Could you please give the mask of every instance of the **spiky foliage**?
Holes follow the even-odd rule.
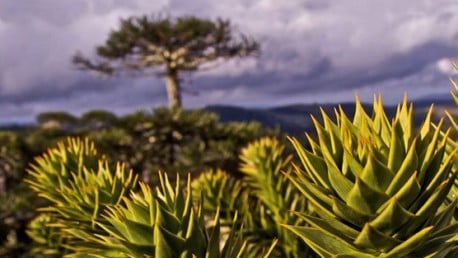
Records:
[[[27,233],[33,240],[34,243],[31,247],[28,253],[30,255],[33,257],[42,258],[57,258],[68,252],[63,246],[65,241],[64,237],[60,233],[59,228],[52,227],[57,221],[51,214],[47,213],[42,213],[36,217],[32,220],[30,222],[27,229]]]
[[[250,193],[250,197],[255,205],[248,205],[244,214],[246,217],[244,221],[246,226],[246,230],[250,240],[257,247],[264,243],[269,243],[269,238],[279,240],[273,253],[280,257],[310,257],[310,251],[293,233],[286,230],[281,224],[304,225],[303,221],[289,212],[293,210],[306,212],[307,208],[306,201],[282,173],[289,173],[290,167],[291,155],[284,155],[284,146],[276,139],[267,137],[251,143],[241,151],[241,170],[244,174],[243,181],[246,186],[246,191]]]
[[[165,174],[159,173],[160,185],[154,193],[148,186],[141,184],[141,191],[137,193],[132,193],[130,198],[125,198],[122,204],[111,208],[107,215],[108,223],[101,226],[111,235],[107,237],[100,237],[99,244],[113,250],[117,250],[129,257],[239,257],[244,254],[246,245],[239,231],[233,227],[221,250],[220,245],[221,238],[219,216],[217,215],[207,230],[202,208],[195,209],[193,203],[190,177],[187,181],[186,189],[182,189],[179,178],[177,178],[176,184],[172,185]]]
[[[458,135],[458,120],[455,118],[453,116],[450,112],[446,112],[446,114],[451,124],[452,130],[452,134],[451,132],[452,137],[448,139],[448,146],[447,151],[453,153],[454,149],[458,148],[458,141],[456,138]],[[448,201],[451,202],[456,198],[458,197],[458,178],[457,178],[448,197]],[[457,96],[458,88],[458,84],[452,79],[450,79],[451,82],[454,88],[451,92],[451,94],[456,105],[458,108],[458,94]],[[458,170],[458,159],[456,162],[455,160],[454,168]],[[457,63],[453,63],[454,67],[458,72],[458,65]],[[455,213],[455,220],[458,220],[458,209]]]
[[[221,247],[222,235],[220,231],[219,211],[211,225],[206,224],[201,204],[194,206],[192,196],[190,177],[184,189],[178,177],[173,186],[165,174],[159,172],[159,185],[155,191],[145,184],[139,184],[140,191],[136,191],[137,179],[131,172],[126,173],[120,164],[114,172],[105,161],[98,156],[93,143],[86,141],[70,139],[36,160],[36,163],[29,172],[31,178],[26,180],[37,193],[51,202],[50,206],[41,210],[52,216],[53,220],[40,220],[34,224],[43,224],[49,229],[39,232],[32,226],[31,235],[39,241],[43,242],[43,236],[56,230],[62,243],[55,249],[65,247],[73,252],[65,257],[237,257],[251,256],[246,251],[246,243],[243,239],[238,224],[234,223],[232,229]],[[46,247],[40,251],[50,251]]]
[[[241,182],[230,176],[225,172],[219,169],[215,170],[217,171],[211,170],[205,171],[198,177],[192,181],[193,196],[194,200],[199,201],[203,198],[203,208],[205,212],[214,213],[219,210],[221,218],[227,220],[232,218],[235,212],[242,212],[237,208],[241,207],[242,203],[245,199],[243,191],[244,189]]]
[[[374,101],[373,115],[369,117],[358,100],[353,120],[349,119],[341,109],[337,111],[335,123],[324,111],[322,124],[313,118],[319,141],[314,141],[311,137],[307,137],[311,150],[306,150],[297,139],[291,139],[303,166],[297,167],[294,173],[288,176],[289,180],[296,185],[313,206],[314,214],[298,213],[298,216],[307,221],[311,226],[304,227],[289,225],[284,226],[299,236],[312,248],[323,257],[456,257],[457,241],[453,239],[457,232],[458,224],[450,221],[458,203],[456,199],[444,208],[443,203],[456,178],[456,172],[451,170],[452,164],[457,158],[456,150],[448,155],[445,151],[447,140],[440,137],[441,123],[435,129],[430,123],[431,109],[418,132],[414,130],[412,119],[413,107],[408,105],[406,100],[399,106],[395,115],[391,122],[386,115],[380,98]]]
[[[40,196],[50,201],[53,205],[42,210],[51,214],[57,221],[53,227],[60,228],[61,236],[66,239],[67,247],[82,252],[87,248],[91,248],[92,244],[89,240],[93,238],[95,234],[106,234],[96,223],[106,220],[102,215],[110,205],[120,204],[122,198],[137,186],[137,178],[132,171],[125,172],[123,165],[118,165],[114,171],[109,166],[107,162],[98,155],[93,143],[87,140],[69,139],[65,142],[60,142],[56,148],[51,149],[44,155],[36,159],[36,163],[32,165],[29,171],[29,177],[26,181]]]
[[[119,28],[110,33],[104,45],[97,46],[97,55],[101,58],[94,62],[80,54],[74,55],[73,62],[81,69],[93,70],[105,74],[119,73],[124,70],[141,71],[145,74],[153,74],[166,77],[166,84],[169,100],[169,104],[172,108],[181,107],[181,90],[179,80],[181,72],[198,70],[203,64],[225,58],[242,57],[257,53],[259,49],[258,43],[241,34],[241,40],[236,40],[229,21],[219,19],[215,21],[194,17],[180,17],[175,19],[168,17],[160,17],[143,16],[122,19]]]
[[[280,227],[280,223],[289,222],[293,223],[298,219],[289,214],[289,209],[300,209],[305,207],[305,199],[299,200],[291,185],[281,174],[281,169],[286,171],[291,157],[283,155],[283,146],[274,138],[263,138],[250,144],[241,150],[241,169],[243,176],[237,179],[229,176],[226,172],[220,170],[214,171],[210,170],[201,174],[192,184],[196,199],[205,199],[204,208],[206,212],[211,214],[219,210],[226,223],[230,225],[243,223],[244,227],[243,232],[248,241],[248,248],[254,257],[258,257],[272,246],[272,242],[276,239],[277,243],[272,251],[272,257],[304,257],[304,253],[298,247],[297,237]],[[235,213],[239,214],[239,221],[227,221]]]

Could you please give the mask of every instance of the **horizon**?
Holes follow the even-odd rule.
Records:
[[[200,92],[197,96],[183,95],[184,109],[201,108],[211,105],[227,105],[251,108],[262,108],[295,104],[353,102],[356,92],[365,103],[376,93],[382,94],[385,103],[393,105],[399,102],[406,91],[410,101],[426,98],[443,99],[452,88],[448,78],[458,75],[450,61],[458,57],[458,25],[458,3],[452,0],[426,1],[412,5],[410,1],[373,1],[369,4],[353,0],[343,3],[324,0],[296,0],[280,4],[272,0],[223,0],[216,3],[210,0],[188,1],[156,1],[134,0],[127,2],[119,0],[101,1],[65,1],[39,0],[29,3],[17,1],[0,0],[0,111],[0,124],[12,124],[34,120],[37,114],[52,111],[64,111],[75,115],[96,109],[105,109],[119,115],[166,105],[167,101],[163,79],[154,77],[142,78],[123,77],[103,79],[91,73],[78,71],[69,61],[78,50],[91,57],[95,47],[103,43],[111,29],[117,28],[119,19],[146,14],[165,13],[174,17],[190,15],[213,19],[220,17],[229,19],[237,31],[251,35],[261,43],[261,57],[231,60],[212,70],[193,73],[184,77],[184,90]]]
[[[337,102],[322,102],[300,103],[290,103],[282,105],[278,105],[261,107],[255,107],[241,106],[226,104],[219,104],[209,105],[202,107],[183,108],[186,110],[202,109],[223,108],[230,108],[257,111],[265,111],[288,107],[295,107],[306,106],[310,107],[315,106],[320,106],[351,105],[355,104],[355,100],[351,101]],[[422,108],[423,107],[432,105],[437,106],[449,106],[455,108],[451,95],[440,96],[439,97],[435,96],[432,98],[425,97],[414,100],[407,98],[408,102],[414,104],[414,106]],[[3,128],[39,125],[36,119],[38,115],[43,113],[40,113],[30,119],[19,121],[9,122],[0,121],[0,130]],[[142,112],[151,113],[157,108],[169,108],[166,106],[157,106],[146,109],[139,109],[124,113],[117,113],[107,109],[97,109],[87,110],[86,112],[94,111],[94,110],[101,111],[106,111],[112,113],[118,117],[133,114],[137,112]],[[65,110],[51,110],[48,112],[64,112],[78,118],[80,118],[85,112],[77,113],[69,112]],[[387,108],[393,108],[402,103],[402,99],[396,102],[392,102],[386,103],[383,99],[384,106]],[[370,106],[373,104],[373,99],[360,99],[362,104]]]

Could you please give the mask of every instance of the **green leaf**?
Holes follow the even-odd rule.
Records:
[[[418,196],[421,191],[421,187],[417,179],[417,173],[413,173],[411,177],[409,179],[393,197],[397,198],[399,204],[406,209],[410,209],[410,207],[412,203]]]
[[[373,214],[377,211],[380,206],[389,200],[389,196],[372,188],[369,186],[359,178],[356,178],[356,182],[349,194],[348,194],[346,202],[348,206],[349,206],[363,214]]]
[[[360,176],[361,180],[362,180],[370,187],[378,191],[379,192],[384,193],[386,189],[393,180],[394,174],[385,166],[376,159],[373,154],[369,154],[368,160]]]
[[[308,200],[316,205],[321,207],[324,210],[330,210],[330,207],[332,207],[332,201],[330,197],[326,194],[325,190],[308,181],[308,179],[304,178],[301,174],[296,168],[295,177],[291,174],[284,174],[302,194],[305,195]]]
[[[395,119],[392,126],[392,131],[388,161],[388,168],[392,171],[397,171],[400,167],[405,156],[406,151],[405,150],[403,139],[403,131],[399,120]]]
[[[156,250],[155,257],[176,257],[182,252],[185,245],[186,240],[169,231],[161,226],[156,227]]]
[[[398,232],[399,238],[404,238],[410,235],[415,232],[424,225],[424,224],[432,214],[435,214],[440,205],[441,205],[446,197],[456,175],[455,172],[455,176],[450,179],[442,184],[438,188],[423,204],[417,212],[416,210],[414,219],[410,220],[409,223]]]
[[[281,225],[294,233],[310,246],[312,249],[323,257],[331,257],[335,255],[342,254],[347,254],[358,255],[362,258],[370,257],[372,258],[373,256],[367,254],[359,251],[358,249],[351,244],[334,235],[333,235],[321,230],[307,227],[294,226],[286,225]]]
[[[426,239],[433,229],[433,227],[426,227],[409,238],[391,250],[385,254],[381,255],[380,257],[388,258],[392,258],[405,257],[416,248],[422,244]]]
[[[307,170],[311,172],[310,175],[312,175],[315,180],[323,186],[328,189],[330,189],[330,183],[328,178],[326,166],[326,162],[322,158],[315,155],[304,149],[304,147],[300,144],[298,140],[294,138],[289,138],[294,147],[303,165]]]
[[[333,197],[335,198],[332,198],[333,202],[332,210],[336,216],[337,216],[346,222],[350,223],[354,225],[362,228],[365,223],[370,219],[370,215],[362,213],[348,206],[337,198]]]
[[[375,228],[366,223],[359,235],[355,240],[354,243],[357,247],[364,249],[374,250],[374,252],[385,252],[392,249],[395,246],[403,242],[387,235],[379,231]]]
[[[368,122],[370,119],[369,115],[366,113],[360,101],[359,97],[356,97],[355,105],[356,105],[353,121],[353,124],[357,127],[362,127],[363,123]]]
[[[379,134],[381,137],[386,146],[389,146],[391,137],[391,126],[388,118],[385,113],[381,97],[380,95],[378,98],[374,97],[373,111],[374,115],[374,128],[377,134]]]
[[[400,205],[394,196],[390,201],[387,207],[384,208],[370,223],[371,226],[376,229],[385,234],[392,234],[403,225],[415,216]]]
[[[340,166],[342,161],[341,160],[341,156],[337,157],[337,156],[333,154],[332,144],[331,137],[332,132],[327,130],[321,126],[319,122],[312,116],[312,120],[314,124],[315,130],[316,128],[320,148],[324,158],[328,158],[330,161],[335,162],[335,166]]]
[[[434,159],[433,158],[437,150],[437,146],[439,139],[441,131],[440,129],[443,123],[442,119],[436,128],[433,135],[431,139],[426,142],[422,143],[426,145],[423,152],[421,152],[420,156],[420,160],[422,161],[418,177],[420,181],[424,181],[423,180],[430,165]]]
[[[220,226],[219,209],[218,209],[215,216],[213,224],[213,228],[210,234],[210,237],[208,241],[208,248],[205,257],[208,258],[213,258],[220,257],[220,251],[219,247],[220,239]]]
[[[188,221],[189,221],[185,237],[186,241],[185,249],[191,253],[199,257],[204,257],[207,246],[213,243],[208,242],[204,234],[202,226],[198,224],[198,218],[195,217],[196,213],[191,209],[190,215]],[[219,216],[218,219],[218,224],[219,222]],[[217,226],[219,227],[219,223]]]
[[[437,229],[441,229],[449,225],[450,225],[452,219],[456,209],[457,209],[458,199],[456,197],[453,201],[438,213],[435,215],[431,222],[431,226],[432,225]],[[458,223],[454,223],[457,224],[458,226]]]
[[[416,141],[413,141],[408,151],[407,155],[403,159],[399,169],[394,176],[391,182],[386,191],[387,195],[392,195],[396,193],[400,189],[404,186],[407,181],[417,169],[418,165],[418,158],[416,152]]]
[[[440,230],[434,230],[433,232],[424,243],[419,246],[415,249],[414,254],[418,254],[427,255],[443,250],[450,249],[457,246],[458,242],[456,238],[458,231],[458,223],[454,223]],[[451,240],[455,237],[455,241]]]
[[[458,149],[456,149],[456,150],[446,157],[443,161],[438,170],[434,171],[434,174],[432,171],[428,174],[432,174],[433,176],[428,182],[424,182],[424,186],[426,186],[426,188],[423,194],[424,195],[428,195],[436,189],[449,175],[451,171],[451,169],[453,165],[452,161],[457,158],[454,156],[458,154]]]
[[[345,148],[344,147],[343,158],[343,163],[342,167],[344,168],[344,166],[348,166],[349,170],[351,171],[352,177],[349,176],[347,172],[346,176],[354,181],[355,177],[360,177],[362,173],[363,167],[360,163],[350,152],[350,151]]]
[[[166,209],[165,205],[156,205],[156,219],[154,224],[160,226],[165,226],[169,231],[173,232],[177,232],[180,230],[181,220],[174,214],[167,210]]]
[[[346,224],[341,222],[336,218],[317,218],[317,217],[299,213],[294,213],[298,216],[303,219],[314,228],[320,229],[320,230],[328,232],[341,238],[347,242],[352,242],[357,237],[359,232]]]
[[[350,180],[343,175],[333,163],[329,162],[328,165],[327,172],[328,170],[328,176],[333,190],[338,194],[341,199],[346,200],[349,193],[353,187],[355,185]]]
[[[331,143],[332,155],[334,159],[339,164],[341,163],[342,155],[342,143],[340,139],[340,133],[339,129],[336,124],[332,121],[322,108],[320,108],[321,114],[322,115],[325,128],[329,132],[329,136]]]

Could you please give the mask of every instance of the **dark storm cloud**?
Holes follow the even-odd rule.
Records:
[[[420,73],[427,66],[433,64],[441,58],[451,53],[458,53],[458,43],[455,47],[436,42],[429,42],[413,48],[409,52],[388,57],[382,63],[375,65],[349,71],[341,71],[332,67],[331,57],[323,57],[307,68],[307,71],[300,73],[289,73],[274,71],[273,72],[260,70],[254,74],[247,74],[237,77],[228,77],[223,75],[218,77],[202,77],[194,83],[196,87],[207,90],[214,88],[227,89],[234,85],[246,85],[255,91],[261,90],[271,92],[277,96],[294,94],[306,91],[313,91],[316,93],[320,93],[336,89],[342,90],[359,88],[363,85],[367,85],[381,83],[385,81],[398,80]],[[294,59],[295,54],[284,55],[285,61],[290,58]],[[442,74],[438,78],[447,79]],[[276,82],[274,85],[267,82]],[[279,84],[284,87],[279,87]]]
[[[0,0],[0,120],[26,120],[43,111],[57,109],[80,113],[92,108],[106,108],[121,112],[166,104],[165,91],[161,78],[125,78],[105,79],[75,70],[69,61],[77,49],[90,56],[95,46],[103,42],[109,30],[116,27],[120,17],[160,12],[174,16],[192,14],[212,18],[221,17],[230,19],[237,30],[250,34],[262,43],[262,54],[259,59],[233,60],[213,70],[182,76],[186,92],[197,93],[184,96],[185,106],[203,106],[209,104],[231,104],[267,106],[295,102],[338,101],[351,100],[357,90],[361,95],[370,97],[375,92],[381,92],[389,98],[394,98],[407,90],[414,96],[446,93],[450,88],[446,78],[453,73],[446,59],[458,55],[458,3],[453,0],[424,1],[413,4],[409,0],[361,1],[296,0],[280,2],[275,0],[159,0],[155,1],[145,0],[67,0],[63,1],[47,0],[22,1]]]

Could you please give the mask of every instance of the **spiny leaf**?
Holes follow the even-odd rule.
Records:
[[[328,169],[327,169],[330,182],[333,188],[342,200],[347,200],[347,197],[354,185],[351,181],[344,176],[333,163],[328,163]]]
[[[361,227],[368,221],[369,221],[370,215],[363,213],[360,212],[347,205],[341,201],[334,197],[333,199],[332,197],[333,203],[332,208],[332,212],[337,216],[343,220],[348,223],[350,223],[356,226]]]
[[[386,202],[390,198],[387,195],[374,189],[369,186],[360,178],[356,178],[356,182],[347,197],[347,201],[346,202],[349,206],[363,214],[372,214],[376,212],[380,206]]]
[[[409,149],[407,154],[403,160],[400,166],[391,182],[386,191],[387,194],[391,195],[395,194],[398,190],[402,188],[405,183],[417,169],[418,158],[416,152],[416,141],[413,141]]]
[[[376,250],[379,252],[385,252],[391,250],[395,246],[396,246],[403,242],[394,238],[393,238],[388,235],[381,232],[368,223],[364,225],[362,230],[354,242],[355,245],[363,249]]]
[[[368,185],[378,191],[384,193],[386,189],[392,181],[395,175],[386,167],[375,158],[373,154],[369,154],[368,160],[360,176],[361,180],[362,180]]]
[[[312,249],[323,257],[330,257],[334,255],[341,254],[351,254],[358,255],[363,258],[368,257],[374,257],[362,252],[361,252],[355,247],[351,244],[341,239],[336,236],[320,230],[312,228],[286,225],[282,225],[286,228],[294,233],[310,246]]]
[[[425,241],[428,234],[430,234],[433,229],[433,227],[426,227],[403,242],[385,254],[384,254],[379,257],[390,258],[404,257],[407,255],[420,245]]]
[[[389,202],[388,206],[384,207],[380,212],[369,224],[376,229],[386,234],[392,234],[403,225],[415,216],[407,210],[402,207],[394,196]]]

